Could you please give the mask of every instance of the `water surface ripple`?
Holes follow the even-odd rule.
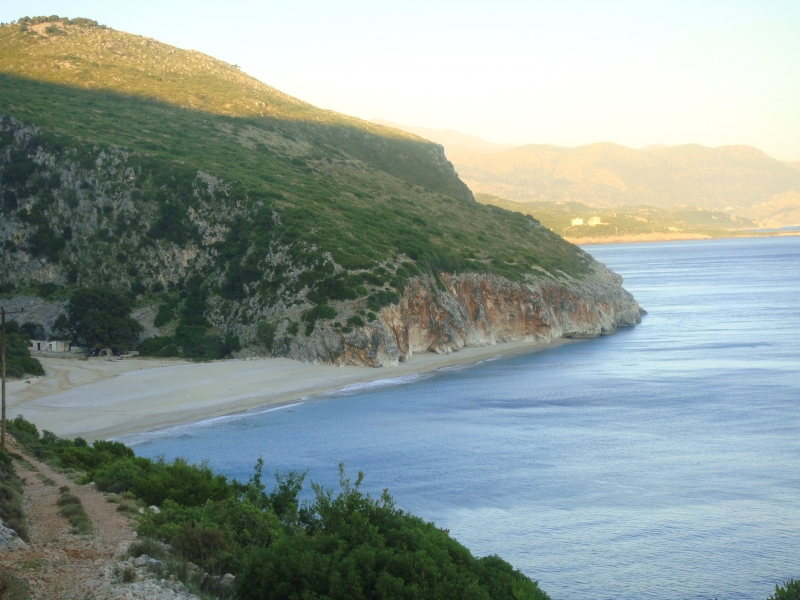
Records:
[[[139,455],[207,459],[213,467],[238,478],[247,478],[258,455],[264,458],[268,470],[308,469],[310,479],[334,486],[337,462],[366,473],[365,487],[374,494],[387,486],[400,507],[436,522],[478,555],[497,553],[537,580],[554,599],[766,599],[776,582],[800,575],[800,434],[800,237],[586,247],[588,251],[625,277],[625,286],[650,313],[640,326],[603,338],[578,342],[536,354],[497,360],[390,385],[312,399],[288,408],[174,429],[136,445]]]

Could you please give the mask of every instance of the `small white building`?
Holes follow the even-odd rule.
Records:
[[[582,218],[574,218],[573,220],[572,218],[571,225],[574,226],[582,226],[584,223]]]
[[[31,352],[69,352],[73,349],[69,342],[58,340],[44,341],[46,340],[31,340]]]
[[[596,216],[589,218],[588,225],[592,227],[597,225],[601,225],[603,224],[601,218],[597,216]]]

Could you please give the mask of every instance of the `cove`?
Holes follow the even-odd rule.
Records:
[[[778,581],[799,576],[800,526],[800,356],[796,335],[800,329],[800,237],[639,244],[585,247],[589,252],[625,278],[625,286],[649,313],[640,325],[607,337],[578,341],[554,349],[396,380],[390,379],[258,414],[234,416],[126,439],[141,456],[204,460],[230,476],[247,479],[258,456],[264,457],[266,470],[308,469],[308,478],[334,488],[339,461],[352,473],[365,471],[365,488],[373,494],[388,487],[398,506],[442,526],[477,555],[498,554],[534,578],[555,599],[723,599],[767,598]]]

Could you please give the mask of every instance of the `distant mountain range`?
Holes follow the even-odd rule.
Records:
[[[572,148],[559,146],[534,144],[510,147],[451,131],[439,131],[389,124],[443,145],[447,157],[454,165],[462,180],[474,191],[521,203],[544,202],[577,203],[590,207],[605,208],[644,205],[664,209],[688,206],[714,211],[722,211],[772,227],[800,224],[800,162],[790,163],[779,161],[752,147],[742,145],[711,148],[696,144],[673,146],[655,145],[634,149],[611,143],[597,143]]]

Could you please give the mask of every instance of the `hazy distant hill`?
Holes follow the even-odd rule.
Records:
[[[609,143],[602,143],[572,148],[538,145],[526,145],[488,155],[451,150],[447,154],[461,177],[475,192],[483,192],[521,202],[540,201],[578,202],[594,206],[649,205],[664,208],[686,205],[715,210],[728,210],[744,217],[767,221],[777,219],[784,225],[800,223],[800,203],[791,211],[792,201],[785,195],[800,192],[800,171],[753,148],[745,146],[709,148],[698,145],[659,147],[636,150]],[[782,200],[783,214],[769,209],[769,202]]]
[[[662,209],[683,206],[693,206],[712,211],[726,210],[730,213],[771,226],[800,225],[800,162],[781,162],[752,147],[734,146],[710,148],[695,144],[671,147],[655,144],[637,150],[610,143],[598,143],[573,148],[549,145],[525,145],[508,148],[457,132],[405,127],[385,122],[383,123],[442,144],[462,180],[476,193],[483,193],[517,202],[551,202],[574,203],[603,208],[646,205]]]
[[[411,127],[376,118],[371,122],[390,127],[416,135],[444,146],[448,152],[462,152],[482,154],[494,153],[513,148],[514,145],[489,142],[473,135],[465,134],[452,130],[439,130],[422,127]]]

